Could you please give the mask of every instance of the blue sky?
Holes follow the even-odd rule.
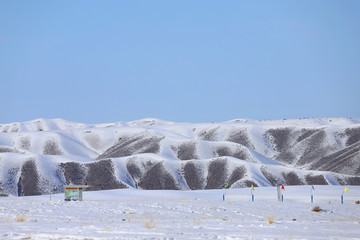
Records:
[[[225,121],[238,118],[271,119],[314,117],[345,117],[360,118],[360,1],[163,1],[16,1],[0,1],[0,98],[1,106],[0,123],[25,121],[37,118],[62,118],[73,121],[89,123],[128,121],[151,117],[174,121],[197,122]]]

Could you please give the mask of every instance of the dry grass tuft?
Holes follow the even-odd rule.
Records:
[[[128,215],[126,215],[125,221],[130,222],[132,221],[132,217],[129,213]]]
[[[319,207],[319,206],[315,206],[312,210],[314,212],[319,212],[323,210]]]
[[[270,215],[269,216],[268,214],[267,219],[268,224],[273,224],[274,222],[274,217]]]
[[[358,200],[359,201],[355,201],[355,204],[360,204],[360,201]]]
[[[16,222],[24,222],[26,219],[26,217],[24,216],[17,216],[16,218]]]
[[[152,229],[156,227],[155,223],[151,216],[146,218],[145,218],[143,223],[144,227],[148,229]]]
[[[200,223],[200,219],[198,218],[193,218],[193,225],[199,225]]]

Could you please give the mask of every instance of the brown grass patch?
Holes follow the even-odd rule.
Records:
[[[16,218],[16,222],[24,222],[26,219],[26,217],[24,216],[17,216]]]
[[[267,219],[268,224],[273,224],[274,222],[274,217],[270,215],[269,216],[268,214]]]
[[[315,206],[312,210],[314,212],[319,212],[323,210],[319,207],[319,206]]]
[[[150,217],[146,217],[143,222],[144,228],[151,229],[155,228],[156,226],[156,225],[153,219],[152,220],[152,216],[148,216]]]
[[[129,213],[128,215],[126,215],[125,221],[130,222],[132,221],[132,217]]]

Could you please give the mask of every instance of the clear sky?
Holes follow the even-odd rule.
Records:
[[[329,0],[289,1],[167,1],[80,1],[5,1],[0,1],[0,123],[26,121],[38,118],[57,118],[86,123],[129,121],[150,117],[174,121],[197,122],[227,121],[238,118],[265,119],[316,117],[345,117],[360,118],[360,0],[336,1]]]

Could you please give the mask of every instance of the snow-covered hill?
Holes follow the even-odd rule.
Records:
[[[164,189],[207,189],[222,188],[226,182],[233,188],[249,186],[271,186],[277,184],[297,185],[308,184],[343,184],[360,185],[360,119],[324,118],[319,119],[270,120],[262,121],[240,119],[224,122],[194,124],[172,122],[156,119],[143,119],[138,121],[101,124],[86,124],[70,122],[60,119],[39,119],[27,122],[7,124],[0,124],[0,193],[15,195],[34,195],[62,191],[62,185],[68,183],[79,184],[87,182],[93,190],[121,188]]]

